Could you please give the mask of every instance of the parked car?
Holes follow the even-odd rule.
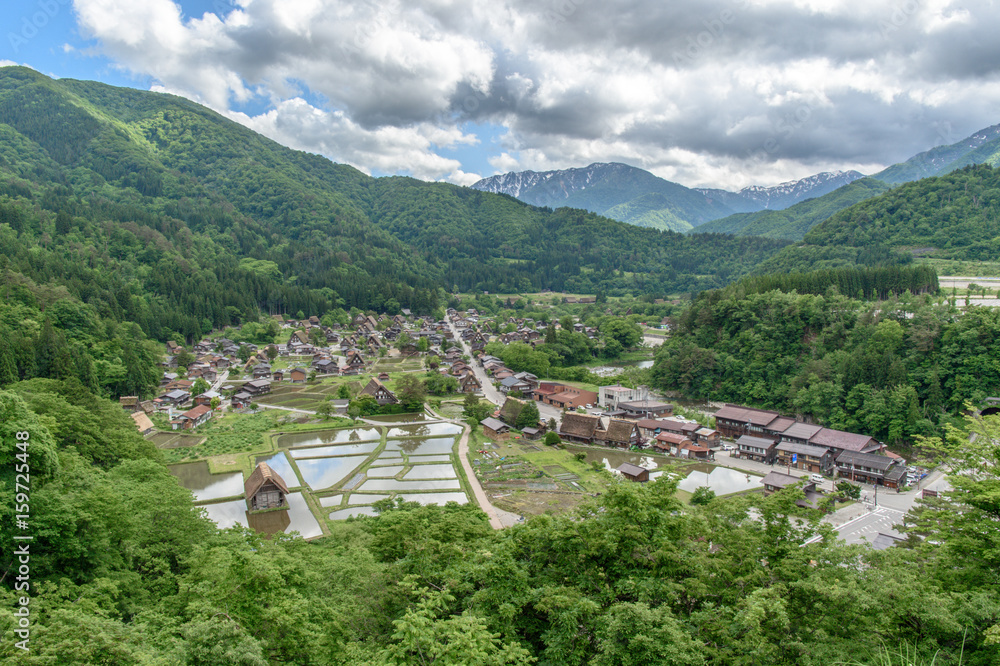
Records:
[[[810,481],[816,483],[821,483],[825,481],[825,477],[823,475],[816,473],[812,473],[809,478]]]

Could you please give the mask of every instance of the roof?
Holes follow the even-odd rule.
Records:
[[[779,488],[779,489],[792,486],[806,479],[778,472],[772,471],[765,476],[762,481],[763,485]]]
[[[743,445],[747,446],[760,447],[766,449],[771,447],[775,444],[773,440],[769,438],[764,438],[747,435],[744,435],[735,441],[738,446]]]
[[[665,432],[661,432],[654,438],[658,441],[667,443],[680,445],[686,443],[690,443],[689,439],[683,435],[679,434]]]
[[[635,425],[633,422],[619,419],[610,419],[606,430],[603,436],[604,441],[619,442],[629,442],[634,434],[635,430]]]
[[[146,414],[140,410],[131,414],[131,416],[140,432],[144,432],[153,428],[154,426],[152,422]]]
[[[187,411],[180,415],[191,420],[195,420],[205,414],[211,412],[211,407],[207,405],[201,405]]]
[[[873,540],[872,539],[871,546],[876,550],[885,550],[905,540],[904,538],[899,535],[879,532]]]
[[[759,426],[766,426],[780,416],[777,412],[762,410],[734,405],[728,404],[715,413],[715,417],[718,419],[737,421],[741,423],[749,423]]]
[[[259,463],[245,483],[245,495],[248,500],[258,492],[265,483],[269,481],[276,485],[283,493],[288,494],[288,487],[281,477],[265,463]]]
[[[663,411],[668,409],[672,410],[673,406],[672,404],[653,400],[635,400],[637,401],[619,402],[617,406],[636,411],[642,411],[646,410],[653,411]]]
[[[382,390],[395,399],[397,399],[394,393],[387,388],[379,379],[373,377],[363,389],[359,393],[359,395],[369,395],[376,398],[376,393],[380,390]]]
[[[638,428],[649,430],[654,430],[658,429],[663,428],[663,421],[654,419],[642,419],[644,420],[639,420],[636,424]]]
[[[563,417],[559,433],[581,438],[590,438],[594,436],[594,433],[600,421],[599,417],[584,414],[572,413],[567,413]]]
[[[515,376],[510,376],[502,379],[500,382],[501,385],[510,388],[517,386],[528,386],[529,384],[523,380],[519,379]]]
[[[481,424],[484,428],[488,428],[497,432],[507,429],[511,427],[496,418],[488,417],[481,422]]]
[[[660,427],[665,429],[676,430],[686,433],[692,433],[703,427],[700,423],[683,421],[672,419],[664,419],[660,421],[661,425]]]
[[[874,469],[884,471],[896,464],[896,460],[886,456],[852,451],[843,451],[836,458],[837,463],[843,465],[851,465],[868,467]]]
[[[823,428],[809,440],[810,444],[835,448],[851,451],[859,452],[872,445],[877,445],[874,439],[869,436]]]
[[[628,476],[638,476],[647,471],[645,468],[627,462],[621,464],[616,470]]]
[[[809,440],[823,429],[821,426],[803,423],[795,423],[781,432],[782,436],[805,440]]]
[[[119,398],[120,405],[125,406],[136,406],[139,402],[137,396],[123,396]]]
[[[500,411],[500,418],[507,423],[512,424],[516,421],[521,412],[527,404],[523,401],[512,397],[507,397]]]
[[[776,450],[789,452],[808,456],[821,457],[828,453],[828,449],[824,447],[820,447],[807,444],[803,444],[795,442],[781,442],[776,445]]]
[[[794,419],[786,417],[780,417],[773,421],[768,425],[768,429],[777,432],[783,432],[797,422]]]

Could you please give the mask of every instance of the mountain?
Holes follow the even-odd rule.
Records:
[[[685,231],[704,222],[734,212],[730,208],[696,191],[658,177],[644,170],[621,163],[595,163],[586,167],[542,172],[529,171],[508,173],[483,179],[472,185],[473,189],[489,192],[507,194],[527,203],[553,208],[568,207],[580,208],[638,226]]]
[[[504,292],[548,289],[592,293],[674,293],[720,286],[744,274],[787,243],[780,241],[713,237],[696,238],[632,226],[571,208],[554,212],[502,196],[442,183],[430,183],[402,177],[374,178],[319,156],[288,149],[202,106],[176,96],[66,79],[54,80],[24,67],[3,67],[0,74],[0,269],[7,285],[33,285],[24,298],[44,310],[57,293],[113,321],[134,322],[152,339],[192,339],[211,329],[257,319],[262,313],[322,313],[349,307],[391,312],[403,307],[431,314],[450,290]]]
[[[696,188],[706,196],[716,198],[737,212],[752,212],[769,209],[778,210],[787,208],[807,199],[822,196],[865,176],[859,172],[851,170],[845,171],[824,172],[798,180],[790,181],[771,187],[749,186],[735,193],[722,190]]]
[[[968,165],[986,163],[996,166],[1000,165],[1000,124],[980,130],[960,141],[950,145],[936,147],[921,153],[903,162],[889,167],[873,176],[878,179],[891,184],[897,184],[922,178],[945,174]]]
[[[760,236],[800,241],[812,227],[843,209],[888,190],[890,186],[872,178],[864,178],[852,182],[818,198],[808,199],[783,210],[768,210],[746,213],[739,213],[706,223],[695,229],[693,233],[722,233],[746,236]]]
[[[800,271],[833,268],[855,264],[872,265],[896,261],[909,261],[915,256],[975,261],[997,261],[1000,257],[1000,171],[987,164],[967,166],[947,174],[902,184],[840,211],[814,227],[804,237],[803,242],[787,248],[764,262],[755,271],[759,273]]]

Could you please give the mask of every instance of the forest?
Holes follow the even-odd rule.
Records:
[[[285,535],[269,540],[241,527],[220,531],[201,513],[116,403],[94,397],[77,382],[36,379],[0,391],[0,520],[4,545],[0,561],[0,659],[5,663],[79,665],[180,664],[258,666],[266,664],[791,664],[808,665],[889,663],[905,651],[909,663],[995,664],[1000,655],[1000,598],[998,582],[996,476],[978,474],[985,459],[995,466],[1000,425],[994,417],[970,422],[938,442],[941,453],[951,457],[958,493],[920,502],[907,521],[907,542],[886,552],[837,544],[817,513],[804,513],[793,504],[802,491],[715,498],[702,507],[679,503],[674,482],[666,477],[649,484],[616,483],[575,514],[538,517],[496,533],[476,506],[382,503],[379,516],[334,523],[331,535],[311,542]],[[17,432],[30,432],[31,504],[30,581],[30,653],[17,648],[11,638],[25,589],[15,590],[12,549],[15,466],[19,459]],[[979,446],[967,447],[969,427],[980,430]],[[802,546],[813,533],[822,538]]]

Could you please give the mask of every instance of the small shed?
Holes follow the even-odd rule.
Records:
[[[510,430],[510,426],[494,418],[490,417],[483,420],[481,423],[484,433],[487,437],[494,438],[506,433]]]
[[[630,463],[623,463],[616,469],[627,479],[634,482],[648,482],[649,478],[649,473],[647,469]]]
[[[251,511],[262,510],[287,506],[286,496],[288,492],[288,487],[282,478],[265,463],[259,463],[245,483],[245,494]]]

